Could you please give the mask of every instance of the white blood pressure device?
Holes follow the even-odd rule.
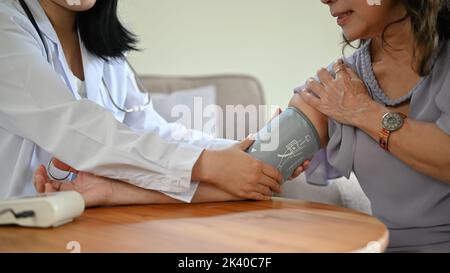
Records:
[[[74,191],[68,191],[66,192],[61,192],[19,197],[4,200],[0,200],[0,225],[17,225],[25,227],[38,227],[42,228],[57,227],[72,221],[83,213],[85,206],[84,198],[78,193]]]

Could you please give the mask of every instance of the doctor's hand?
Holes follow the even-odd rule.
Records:
[[[192,180],[204,182],[212,184],[225,191],[241,198],[259,200],[270,200],[272,196],[272,192],[281,192],[282,175],[277,169],[272,166],[261,161],[257,160],[245,152],[255,141],[248,138],[234,145],[229,148],[221,150],[205,150],[198,160],[193,169]]]

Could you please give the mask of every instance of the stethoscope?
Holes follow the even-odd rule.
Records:
[[[137,76],[136,72],[125,57],[125,60],[135,76],[138,87],[140,90],[146,92],[147,96],[147,102],[142,105],[137,105],[133,107],[129,108],[123,108],[118,105],[114,100],[108,87],[103,76],[102,81],[108,94],[108,96],[112,103],[115,108],[122,112],[127,113],[140,112],[145,110],[151,104],[151,100],[149,92],[147,91],[145,87]],[[48,63],[50,63],[50,59],[49,50],[42,33],[35,19],[26,3],[22,0],[19,0],[20,5],[21,5],[30,21],[34,27],[38,34],[43,44],[46,54]]]
[[[142,91],[146,92],[147,96],[147,102],[142,105],[137,105],[130,108],[123,108],[118,105],[114,100],[108,87],[103,76],[102,79],[103,84],[107,92],[108,96],[112,103],[115,108],[122,112],[127,113],[139,112],[144,111],[147,107],[151,105],[151,99],[150,95],[145,87],[137,76],[136,72],[125,57],[125,60],[135,76],[136,81],[139,89]],[[23,0],[19,0],[19,2],[26,14],[32,24],[37,32],[43,44],[47,58],[47,60],[50,64],[50,57],[49,50],[43,36],[42,32],[39,27],[27,4]],[[74,173],[68,172],[64,178],[55,177],[52,172],[53,160],[52,158],[48,163],[47,167],[47,171],[49,175],[52,179],[60,181],[67,180]]]

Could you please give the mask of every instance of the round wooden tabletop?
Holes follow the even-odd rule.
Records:
[[[210,253],[249,252],[253,253],[320,252],[383,252],[388,244],[388,232],[385,226],[374,217],[348,209],[308,202],[275,198],[271,201],[252,201],[194,204],[158,205],[100,208],[86,210],[83,215],[73,222],[57,228],[45,229],[26,228],[11,226],[0,227],[0,252],[69,252],[74,249],[83,252],[167,252]]]

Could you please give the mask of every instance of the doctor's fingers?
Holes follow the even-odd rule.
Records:
[[[306,160],[303,164],[298,167],[297,168],[294,172],[290,179],[291,180],[292,180],[298,177],[299,176],[309,168],[310,162],[309,160]]]
[[[262,162],[262,172],[264,175],[265,176],[274,180],[279,183],[280,183],[283,181],[283,177],[279,170],[271,165],[266,163]]]
[[[281,114],[283,111],[282,109],[278,107],[274,113],[272,115],[269,121],[269,122],[271,121]]]
[[[268,197],[272,196],[272,190],[268,187],[264,185],[260,184],[258,185],[256,185],[256,192],[260,193],[265,196],[270,196]]]
[[[259,184],[269,188],[273,191],[279,193],[281,192],[281,187],[279,183],[275,180],[271,178],[266,176],[262,176],[260,179]]]
[[[297,167],[297,168],[294,172],[289,179],[290,181],[296,178],[302,174],[306,169],[302,164],[301,166]]]
[[[256,192],[251,192],[246,198],[254,200],[263,201],[268,201],[272,199],[272,196],[266,196],[260,193]]]

